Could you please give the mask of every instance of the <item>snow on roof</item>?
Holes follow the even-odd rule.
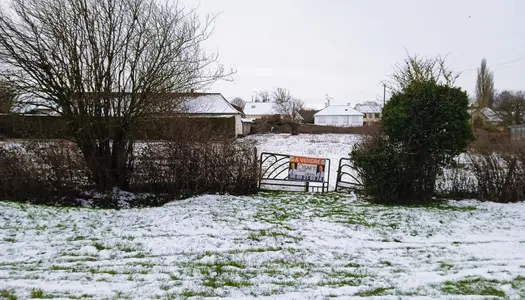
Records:
[[[382,107],[379,103],[371,101],[367,101],[369,102],[359,103],[355,106],[355,108],[356,110],[363,113],[381,113],[382,111]]]
[[[502,116],[501,115],[490,108],[486,107],[483,108],[477,108],[469,109],[469,114],[473,114],[471,113],[475,110],[479,110],[481,114],[485,116],[488,122],[502,122],[503,120]]]
[[[238,110],[233,107],[220,93],[187,93],[180,96],[185,98],[184,109],[185,113],[196,114],[241,114]]]
[[[278,114],[274,107],[275,103],[271,102],[247,102],[244,108],[244,112],[246,116],[253,115],[273,115]]]
[[[315,116],[340,116],[344,115],[353,116],[363,116],[363,113],[362,113],[347,105],[332,105],[325,108],[314,115]]]
[[[493,122],[499,122],[503,121],[503,119],[500,114],[499,114],[490,108],[486,107],[480,109],[481,113],[486,117],[488,121]]]

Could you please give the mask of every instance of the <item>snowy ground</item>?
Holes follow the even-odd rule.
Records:
[[[349,196],[335,194],[321,195],[265,193],[255,197],[206,196],[173,203],[160,208],[115,211],[82,209],[62,209],[0,202],[0,296],[64,298],[167,299],[197,299],[204,297],[227,299],[349,299],[360,296],[393,299],[421,296],[455,299],[484,299],[496,296],[522,300],[525,295],[525,203],[504,205],[469,202],[433,208],[389,208],[369,205]]]
[[[366,204],[349,195],[284,193],[266,192],[253,197],[207,196],[171,203],[163,207],[114,211],[83,208],[56,208],[0,202],[0,299],[52,298],[57,299],[153,299],[356,299],[367,297],[374,299],[525,299],[525,203],[511,204],[498,204],[467,201],[429,208],[390,208]],[[331,158],[332,164],[331,176],[335,179],[338,158],[346,157],[357,137],[350,135],[265,135],[250,137],[258,142],[259,151]]]

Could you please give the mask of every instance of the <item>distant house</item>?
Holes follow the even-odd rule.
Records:
[[[245,136],[249,135],[251,131],[251,126],[253,122],[252,119],[247,118],[246,115],[245,115],[242,107],[232,104],[231,104],[235,109],[241,113],[242,117],[241,121],[242,123],[242,135]]]
[[[228,102],[222,94],[218,93],[173,93],[168,96],[176,98],[182,98],[182,113],[193,116],[206,117],[235,117],[235,131],[236,135],[245,135],[245,130],[243,130],[243,114]]]
[[[271,102],[247,102],[244,108],[244,113],[247,118],[254,119],[258,119],[279,114],[274,107],[275,103]]]
[[[159,103],[175,103],[175,107],[171,108],[168,104],[166,110],[174,113],[178,113],[194,117],[213,117],[217,118],[222,117],[235,117],[235,131],[236,135],[241,135],[245,134],[246,130],[243,131],[243,114],[229,103],[223,95],[219,93],[203,93],[192,92],[188,93],[162,93],[152,95],[159,98]],[[35,107],[31,111],[24,113],[28,115],[54,116],[59,114],[55,111],[41,107]],[[159,113],[162,113],[164,107],[159,108]],[[118,93],[115,93],[115,97],[117,97]]]
[[[314,115],[314,124],[317,125],[330,126],[353,127],[358,127],[363,126],[363,118],[364,114],[356,110],[348,105],[330,105],[320,111]]]
[[[500,126],[503,121],[503,117],[498,113],[488,107],[480,108],[473,107],[468,110],[471,117],[471,123],[473,127],[478,127],[478,128],[482,127],[491,126]]]
[[[364,126],[368,126],[372,125],[377,124],[379,123],[382,117],[382,107],[379,103],[372,101],[367,101],[369,102],[360,103],[355,106],[355,109],[360,112],[363,113],[363,122]]]

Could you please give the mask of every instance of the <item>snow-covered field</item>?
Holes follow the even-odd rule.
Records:
[[[466,201],[428,208],[385,207],[367,204],[350,195],[264,192],[254,197],[206,196],[171,203],[160,208],[134,209],[116,211],[81,208],[59,208],[0,202],[0,299],[52,298],[57,299],[202,299],[358,299],[364,297],[375,299],[525,299],[525,203],[501,204]],[[266,136],[249,137],[258,140],[258,150],[329,158],[335,161],[348,154],[355,137],[342,135]]]

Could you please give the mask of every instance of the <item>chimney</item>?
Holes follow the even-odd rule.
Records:
[[[327,99],[327,106],[330,106],[330,99]]]
[[[325,102],[325,108],[328,107],[328,102]]]

